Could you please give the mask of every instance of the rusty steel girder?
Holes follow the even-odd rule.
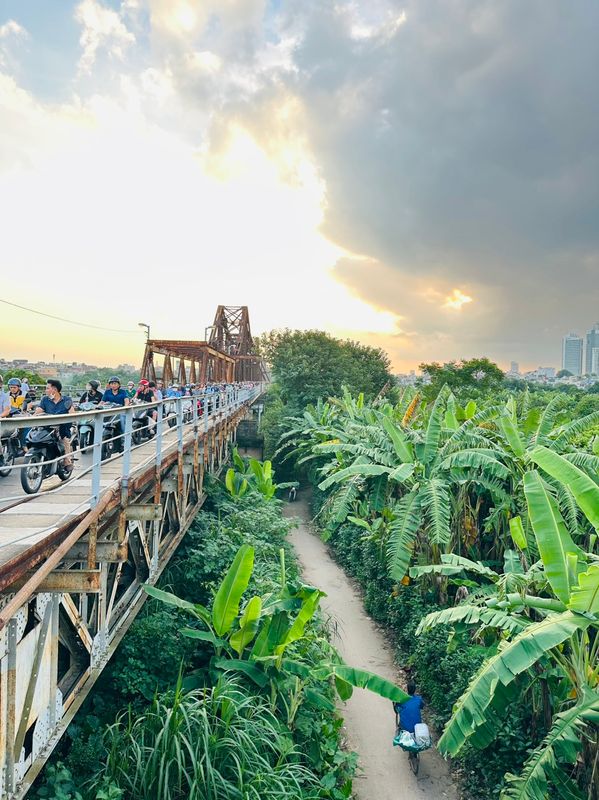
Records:
[[[234,406],[228,414],[216,412],[212,426],[199,418],[165,450],[158,463],[142,464],[130,476],[126,494],[118,484],[107,489],[95,507],[67,523],[42,542],[32,546],[26,557],[5,564],[0,572],[0,800],[21,800],[74,716],[144,602],[143,583],[155,584],[204,502],[203,482],[206,469],[217,473],[227,460],[227,447],[235,441],[237,427],[257,395],[245,404]]]

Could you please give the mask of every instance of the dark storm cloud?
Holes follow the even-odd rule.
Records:
[[[461,335],[486,346],[497,357],[556,361],[560,336],[570,328],[586,329],[599,314],[599,50],[596,33],[599,28],[599,4],[593,0],[572,3],[553,0],[484,2],[416,0],[393,7],[398,15],[403,9],[407,18],[391,38],[384,29],[369,38],[353,39],[337,8],[325,2],[298,11],[304,18],[304,34],[294,59],[299,68],[294,89],[302,98],[308,111],[310,141],[327,186],[328,206],[324,232],[349,250],[373,257],[397,272],[396,292],[390,286],[383,303],[369,264],[339,265],[338,274],[360,295],[406,316],[410,327],[425,334],[437,329],[456,332],[456,326],[420,304],[417,319],[402,278],[419,276],[487,290],[485,325],[474,311],[477,300],[462,312]]]
[[[570,329],[585,331],[599,316],[599,173],[599,2],[592,0],[409,0],[403,4],[380,0],[332,3],[327,0],[292,0],[268,11],[268,35],[253,33],[235,47],[221,48],[229,69],[250,79],[254,89],[237,80],[226,90],[215,82],[210,104],[214,110],[214,147],[230,119],[241,119],[267,147],[282,136],[272,111],[290,95],[301,100],[301,127],[326,186],[327,204],[323,230],[336,243],[368,260],[344,260],[337,265],[337,275],[355,294],[402,317],[402,328],[422,343],[423,357],[448,357],[486,352],[497,359],[557,363],[561,336]],[[278,41],[294,41],[289,64],[262,70],[260,55]],[[475,299],[459,313],[442,310],[443,298],[455,286]]]

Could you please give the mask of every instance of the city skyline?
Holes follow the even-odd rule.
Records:
[[[327,3],[291,0],[58,0],[52,4],[4,0],[0,14],[0,207],[3,223],[0,272],[12,277],[5,301],[111,330],[94,331],[33,318],[13,306],[0,308],[0,343],[7,354],[48,358],[53,351],[66,361],[137,361],[144,342],[136,322],[145,319],[160,338],[199,339],[217,304],[249,305],[255,334],[275,328],[317,328],[387,350],[395,370],[415,368],[420,362],[486,356],[506,367],[512,359],[526,368],[557,362],[556,342],[581,319],[597,318],[596,276],[599,270],[599,119],[594,76],[599,72],[599,53],[593,32],[599,27],[599,4],[586,0],[570,5],[565,19],[560,0],[437,3],[385,0]]]

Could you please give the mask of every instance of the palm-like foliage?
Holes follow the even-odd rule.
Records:
[[[421,631],[439,624],[466,624],[493,627],[502,632],[498,651],[484,663],[456,705],[439,743],[441,751],[455,756],[469,740],[479,748],[487,745],[496,737],[498,721],[511,702],[544,673],[557,670],[565,687],[561,694],[569,698],[554,719],[546,738],[531,754],[521,775],[511,777],[503,796],[507,800],[545,800],[549,783],[559,788],[563,783],[556,778],[560,765],[573,763],[582,747],[587,726],[599,723],[599,686],[598,663],[599,635],[599,565],[592,554],[584,553],[575,543],[559,510],[554,489],[537,470],[531,470],[524,475],[524,487],[530,521],[541,557],[542,574],[535,567],[524,576],[518,592],[500,592],[475,604],[468,602],[428,616],[420,625]],[[599,487],[584,473],[561,456],[543,446],[531,450],[531,459],[546,471],[546,475],[568,486],[588,521],[596,527],[599,523]],[[461,568],[477,571],[496,586],[501,580],[485,572],[481,565],[446,560],[444,564],[430,566],[430,570],[440,572]]]
[[[329,407],[337,410],[318,421],[312,412],[304,420],[307,424],[290,431],[286,444],[293,444],[300,461],[317,460],[322,478],[319,487],[323,490],[335,487],[328,500],[329,527],[336,527],[346,518],[359,498],[365,498],[373,515],[389,509],[385,526],[389,575],[399,581],[406,573],[416,544],[429,560],[459,545],[467,493],[459,494],[455,488],[469,482],[499,495],[502,490],[501,481],[508,477],[508,469],[500,460],[500,450],[491,446],[478,427],[478,422],[487,419],[488,413],[477,413],[472,402],[464,410],[458,407],[450,391],[445,388],[439,393],[423,428],[402,425],[404,421],[413,422],[414,397],[406,408],[384,405],[378,408],[366,407],[361,397],[355,400],[346,395]]]

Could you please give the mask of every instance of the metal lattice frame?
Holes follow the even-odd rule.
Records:
[[[149,339],[146,344],[141,373],[143,377],[153,380],[160,376],[167,385],[174,381],[180,384],[195,383],[202,385],[209,383],[230,383],[234,381],[236,364],[235,359],[204,341],[193,341]],[[158,362],[158,357],[163,357],[162,366]]]
[[[182,539],[204,501],[203,485],[205,472],[217,472],[226,460],[229,445],[235,441],[237,426],[248,410],[243,404],[227,416],[222,411],[209,429],[206,416],[185,437],[181,436],[176,449],[129,480],[125,497],[121,485],[107,491],[95,507],[62,527],[48,545],[48,552],[37,549],[34,561],[12,572],[0,573],[0,763],[0,799],[9,800],[23,798],[145,600],[142,583],[155,583]],[[56,563],[51,571],[45,567],[53,558]]]
[[[220,350],[234,357],[236,362],[235,379],[239,381],[264,381],[268,379],[263,361],[256,353],[250,326],[248,306],[229,306],[219,305],[216,312],[209,340],[210,344]]]

